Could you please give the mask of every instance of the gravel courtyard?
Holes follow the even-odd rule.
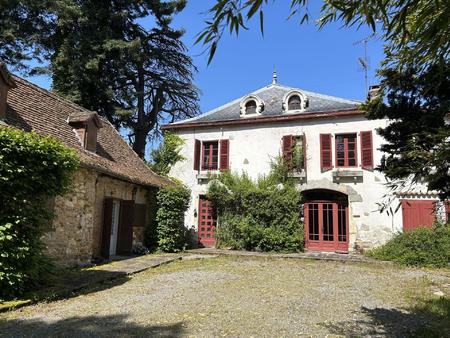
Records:
[[[403,337],[415,333],[419,334],[432,323],[438,323],[443,330],[447,330],[450,320],[447,312],[440,315],[428,313],[422,305],[438,300],[446,301],[450,295],[450,274],[448,270],[434,271],[415,269],[404,269],[389,265],[284,259],[240,257],[215,257],[206,259],[183,260],[140,273],[123,282],[104,286],[69,299],[35,305],[0,315],[0,337],[280,337],[303,336],[319,337],[350,336]]]

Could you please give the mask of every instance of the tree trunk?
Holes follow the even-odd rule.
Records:
[[[137,122],[134,128],[134,134],[135,138],[133,144],[133,150],[137,153],[139,157],[144,158],[145,156],[145,151],[148,132],[145,127],[145,82],[144,69],[141,63],[138,67],[138,84],[137,93],[138,103],[137,107],[138,113],[137,118]]]

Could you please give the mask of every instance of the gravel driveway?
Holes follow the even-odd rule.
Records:
[[[420,299],[436,299],[443,294],[450,297],[450,273],[446,271],[430,271],[415,269],[403,269],[389,265],[282,259],[239,257],[215,257],[215,258],[179,261],[134,275],[125,283],[64,300],[48,303],[43,303],[0,315],[0,337],[221,337],[279,337],[302,336],[324,337],[343,336],[375,336],[404,337],[438,319],[413,307]]]

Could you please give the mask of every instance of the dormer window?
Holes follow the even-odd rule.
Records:
[[[257,105],[256,102],[257,101],[251,100],[247,102],[245,106],[245,113],[246,115],[251,114],[256,114]]]
[[[243,117],[253,116],[261,114],[264,108],[264,102],[258,97],[254,95],[250,95],[245,98],[241,101],[240,108],[240,115]]]
[[[283,103],[283,110],[287,112],[300,112],[305,110],[308,106],[308,99],[305,94],[297,90],[291,90],[284,96]]]
[[[299,95],[293,95],[289,98],[288,103],[288,110],[300,110],[301,108],[301,100]]]
[[[70,115],[68,119],[68,123],[72,126],[83,148],[87,150],[92,152],[96,152],[97,142],[98,129],[102,127],[101,121],[97,113],[93,112],[78,112]]]

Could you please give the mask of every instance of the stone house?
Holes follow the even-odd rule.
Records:
[[[71,191],[64,196],[56,198],[50,203],[55,215],[53,223],[45,233],[44,238],[48,252],[59,264],[69,266],[89,263],[95,257],[109,258],[110,256],[130,254],[134,245],[142,242],[144,225],[150,220],[148,193],[167,185],[174,183],[153,173],[124,140],[114,127],[107,120],[92,112],[64,99],[21,78],[8,74],[4,66],[0,66],[0,124],[54,137],[69,147],[75,149],[80,159],[81,164],[75,175]]]
[[[187,160],[174,165],[170,174],[184,182],[192,191],[192,202],[186,216],[186,224],[197,230],[199,246],[213,246],[215,242],[214,235],[217,221],[205,196],[210,175],[227,169],[236,172],[246,171],[253,179],[269,172],[271,161],[280,154],[291,166],[292,174],[298,181],[298,188],[306,202],[298,209],[305,221],[305,246],[310,250],[346,252],[361,248],[368,248],[382,244],[397,232],[421,226],[431,226],[436,217],[436,209],[439,217],[444,218],[444,206],[438,202],[438,195],[422,186],[415,186],[395,193],[385,186],[386,179],[381,172],[374,170],[383,160],[383,154],[378,150],[383,141],[376,131],[390,123],[385,119],[368,121],[358,107],[361,102],[321,94],[278,84],[275,76],[271,84],[194,118],[165,125],[163,129],[172,131],[186,141],[181,153]],[[388,199],[394,209],[400,204],[398,212],[391,214],[380,212],[381,204]]]

